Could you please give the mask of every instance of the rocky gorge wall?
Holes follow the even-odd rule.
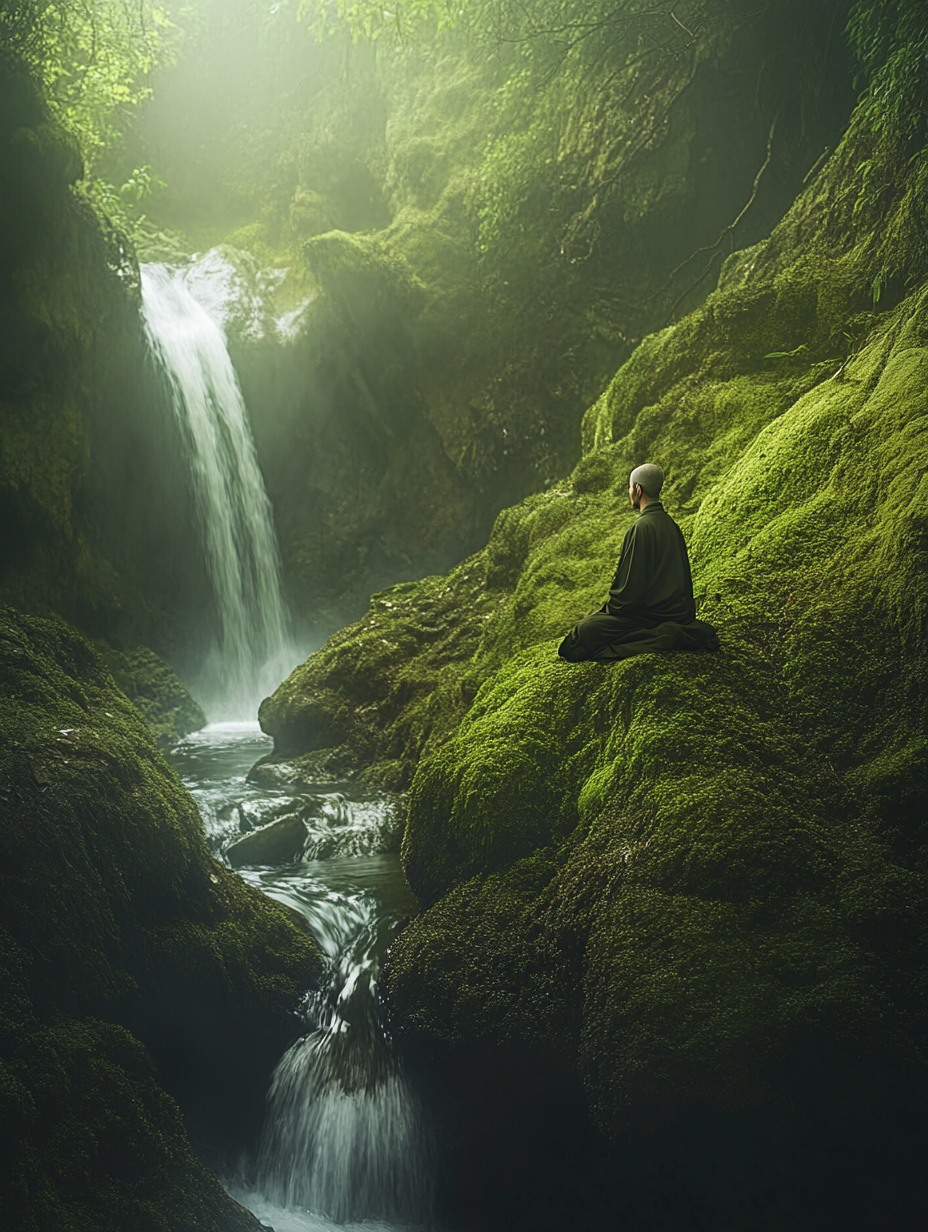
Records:
[[[278,514],[294,593],[336,615],[382,573],[476,542],[475,495],[516,436],[521,450],[492,499],[554,477],[554,483],[499,514],[486,545],[450,572],[390,589],[280,687],[261,712],[291,775],[354,775],[410,792],[404,863],[423,910],[395,943],[386,977],[396,1030],[420,1063],[457,1076],[464,1109],[521,1075],[539,1122],[569,1106],[560,1160],[495,1131],[468,1181],[481,1201],[508,1166],[539,1226],[566,1226],[539,1175],[566,1186],[575,1155],[605,1153],[600,1207],[669,1231],[685,1207],[694,1227],[801,1227],[919,1226],[924,1072],[925,686],[924,225],[917,128],[900,140],[864,110],[770,237],[732,256],[708,302],[640,342],[585,418],[583,458],[566,479],[573,446],[537,455],[539,390],[562,359],[573,384],[557,406],[579,409],[652,322],[644,315],[620,337],[624,306],[592,329],[583,266],[559,303],[560,266],[541,267],[538,247],[512,248],[517,289],[488,295],[461,247],[461,182],[443,178],[443,130],[404,150],[422,190],[387,220],[337,216],[301,187],[311,333],[280,364],[281,399],[251,397],[256,434]],[[6,1125],[20,1124],[7,1207],[20,1220],[37,1193],[35,1226],[250,1227],[193,1159],[168,1094],[153,1079],[141,1046],[189,1016],[206,1024],[184,1064],[205,1067],[212,1117],[254,1123],[269,1060],[286,1034],[286,1011],[315,954],[279,913],[205,856],[197,817],[90,647],[60,624],[5,615],[4,892]],[[131,696],[138,653],[155,694],[171,687],[133,640],[174,648],[173,613],[197,610],[184,555],[145,556],[166,525],[121,501],[120,473],[168,448],[124,427],[140,382],[130,271],[72,194],[73,151],[23,93],[7,135],[4,209],[10,282],[3,476],[11,527],[6,595],[22,607],[63,613],[117,643],[110,666]],[[602,594],[627,522],[626,473],[646,454],[666,466],[668,504],[690,541],[702,615],[720,627],[723,653],[568,667],[554,659],[555,638]],[[641,154],[642,184],[674,186],[661,228],[688,214],[687,176],[672,173],[695,146],[660,136],[699,128],[668,78],[670,112],[634,110],[635,123],[671,117]],[[246,1015],[248,1042],[230,1063],[255,1099],[232,1107],[206,1042]],[[752,139],[720,218],[749,196],[773,117],[764,109],[744,121]],[[636,229],[601,232],[603,287],[620,286],[629,261],[620,236],[647,236],[644,206]],[[539,204],[503,218],[499,257]],[[530,321],[514,317],[537,267],[541,289]],[[261,366],[241,341],[242,379],[261,387]],[[320,424],[301,399],[334,390]],[[814,164],[803,146],[792,173],[794,189]],[[706,38],[703,63],[725,59],[725,42]],[[639,266],[641,296],[665,275]],[[486,342],[490,367],[473,373],[472,357]],[[588,135],[598,132],[600,96],[590,102]],[[466,147],[477,112],[456,132]],[[634,203],[615,197],[613,222]],[[487,1227],[507,1211],[488,1202]],[[493,366],[512,344],[513,368]]]
[[[0,72],[0,90],[4,101],[0,151],[4,168],[0,196],[0,259],[4,282],[2,302],[2,445],[0,449],[0,513],[3,525],[0,597],[26,611],[64,616],[107,649],[131,693],[147,698],[151,715],[169,739],[204,723],[202,713],[174,676],[169,689],[176,699],[162,711],[158,697],[171,673],[163,658],[182,670],[192,667],[200,650],[193,630],[209,630],[212,601],[195,533],[195,515],[166,396],[149,361],[139,316],[138,267],[125,238],[94,210],[76,185],[84,171],[77,144],[55,123],[28,77],[4,64]]]
[[[770,1227],[914,1227],[924,1203],[916,1154],[923,1148],[926,818],[928,783],[926,692],[925,282],[922,118],[903,131],[874,106],[861,105],[838,151],[811,180],[769,239],[731,257],[706,305],[643,341],[584,419],[584,457],[568,478],[500,514],[486,547],[449,573],[375,595],[365,619],[334,637],[263,704],[261,718],[290,770],[310,778],[332,764],[410,791],[403,864],[424,909],[393,945],[386,981],[397,1028],[418,1055],[468,1075],[489,1067],[500,1082],[527,1068],[525,1083],[577,1084],[593,1121],[617,1146],[607,1170],[625,1216],[670,1229],[685,1205],[693,1227],[750,1227],[761,1208]],[[555,658],[557,638],[604,593],[630,513],[625,492],[629,470],[647,457],[666,469],[665,500],[690,542],[700,616],[719,628],[721,654],[644,656],[613,665],[566,665]]]
[[[705,296],[725,254],[766,234],[789,205],[809,169],[835,144],[851,108],[851,67],[841,35],[849,4],[757,6],[715,1],[674,10],[613,6],[599,35],[579,39],[577,53],[565,54],[563,41],[533,33],[511,44],[470,32],[373,51],[362,42],[317,46],[282,11],[258,30],[246,5],[207,6],[199,54],[163,72],[129,142],[128,163],[155,163],[169,186],[147,206],[151,219],[200,249],[224,242],[267,267],[288,268],[280,305],[294,314],[289,341],[232,330],[232,343],[278,528],[285,573],[298,619],[325,633],[360,614],[372,589],[449,566],[484,543],[499,509],[556,481],[579,457],[581,415],[644,334]]]

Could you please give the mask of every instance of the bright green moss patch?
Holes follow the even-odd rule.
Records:
[[[310,657],[261,705],[259,716],[264,730],[275,737],[275,756],[291,756],[333,747],[337,752],[342,769],[364,767],[364,775],[390,788],[406,787],[422,751],[446,738],[471,702],[483,677],[472,678],[466,668],[496,602],[485,590],[483,561],[473,557],[446,576],[398,586],[372,597],[372,610],[363,620],[333,636],[322,654]]]
[[[582,766],[595,754],[587,733],[582,732],[577,694],[559,663],[551,663],[549,646],[515,660],[483,687],[454,737],[422,765],[413,785],[404,848],[405,871],[418,897],[431,902],[450,884],[465,879],[473,872],[500,868],[571,831],[577,820],[575,783],[578,763]]]

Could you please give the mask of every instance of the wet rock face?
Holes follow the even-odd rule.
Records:
[[[251,415],[256,445],[275,514],[284,572],[296,611],[311,628],[327,634],[362,611],[371,591],[404,577],[441,570],[473,548],[481,500],[451,459],[418,384],[419,352],[415,322],[425,306],[411,269],[382,242],[335,232],[312,240],[304,250],[315,288],[289,338],[269,332],[261,344],[236,337],[232,350]]]
[[[0,672],[4,701],[0,732],[3,978],[2,1060],[9,1077],[10,1115],[3,1118],[4,1131],[16,1130],[11,1146],[12,1188],[3,1196],[16,1210],[27,1178],[35,1227],[75,1225],[117,1229],[144,1225],[152,1202],[171,1228],[247,1229],[258,1225],[233,1204],[190,1150],[188,1131],[206,1152],[230,1148],[258,1123],[268,1075],[292,1032],[291,1010],[320,967],[316,946],[278,908],[208,855],[195,806],[161,758],[139,713],[116,687],[95,650],[69,626],[4,610],[0,616]],[[188,1115],[185,1131],[174,1098]]]
[[[253,831],[230,845],[224,853],[233,869],[248,864],[277,864],[298,858],[306,843],[307,832],[302,818],[295,814],[288,814]]]

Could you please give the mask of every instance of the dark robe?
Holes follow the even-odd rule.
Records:
[[[559,645],[559,656],[571,662],[621,659],[645,652],[720,648],[714,627],[696,619],[691,571],[685,541],[679,527],[657,500],[649,502],[626,534],[607,603],[599,610],[582,619]]]

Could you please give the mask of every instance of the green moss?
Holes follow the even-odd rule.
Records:
[[[207,721],[205,714],[167,663],[147,647],[138,647],[128,651],[118,651],[104,644],[99,647],[104,660],[116,683],[133,703],[147,722],[160,748],[170,747],[187,734],[205,726]]]
[[[653,1126],[681,1116],[688,1104],[729,1108],[781,1098],[768,1076],[805,1030],[820,1032],[847,1056],[920,1070],[921,1035],[900,972],[919,978],[925,933],[921,875],[892,852],[875,817],[849,825],[830,761],[816,756],[789,719],[788,693],[772,666],[734,636],[723,656],[647,656],[609,667],[552,663],[548,646],[501,673],[482,692],[453,740],[423,765],[413,784],[404,855],[412,886],[427,901],[441,899],[404,931],[392,950],[387,982],[399,1022],[421,1040],[459,1045],[481,1039],[546,1045],[576,1056],[596,1119],[609,1132]]]
[[[36,1232],[52,1227],[99,1232],[129,1228],[177,1232],[245,1232],[260,1225],[225,1195],[217,1180],[191,1152],[179,1109],[157,1084],[151,1060],[142,1045],[121,1027],[92,1019],[60,1016],[43,1023],[32,1013],[24,973],[30,962],[4,931],[2,945],[4,979],[0,1045],[0,1084],[5,1164],[3,1210],[10,1227]]]
[[[641,344],[586,416],[584,457],[572,477],[500,514],[486,549],[470,561],[467,601],[427,647],[397,636],[436,603],[438,578],[404,589],[394,608],[376,602],[364,622],[334,639],[266,704],[282,747],[312,679],[320,749],[329,714],[349,712],[349,680],[365,679],[371,715],[361,758],[376,776],[388,747],[413,775],[403,855],[411,885],[427,908],[394,943],[386,980],[399,1025],[423,1046],[483,1043],[547,1048],[580,1075],[597,1122],[610,1133],[638,1133],[704,1116],[738,1117],[737,1109],[793,1108],[806,1049],[887,1075],[886,1091],[923,1090],[926,979],[925,822],[928,787],[926,457],[922,392],[928,360],[923,286],[877,312],[870,287],[885,254],[852,195],[861,156],[875,138],[860,115],[846,141],[767,242],[733,258],[706,305]],[[700,615],[719,627],[722,654],[646,656],[613,665],[560,663],[555,639],[604,594],[630,514],[624,497],[628,471],[644,458],[661,462],[668,476],[664,499],[689,539]],[[894,226],[906,227],[907,186],[901,181],[883,203]],[[840,1122],[838,1088],[822,1099]],[[396,685],[415,679],[415,699]],[[454,630],[455,656],[442,658]],[[417,700],[430,688],[434,710]]]
[[[331,747],[339,751],[339,760],[363,768],[365,777],[395,790],[406,786],[422,752],[446,739],[472,700],[479,682],[466,671],[475,646],[495,604],[484,588],[484,565],[478,558],[464,562],[449,575],[398,586],[373,596],[371,611],[365,619],[330,638],[324,655],[309,658],[261,705],[259,716],[264,730],[275,737],[275,756],[280,759]]]
[[[313,942],[275,906],[208,855],[195,805],[160,756],[138,711],[114,685],[99,654],[69,626],[3,610],[0,614],[0,776],[3,798],[2,923],[20,982],[6,1040],[15,1096],[37,1110],[19,1149],[15,1186],[38,1185],[41,1211],[56,1211],[62,1227],[153,1227],[250,1226],[192,1157],[173,1104],[156,1085],[139,1044],[113,1023],[129,1026],[159,1059],[166,1038],[189,1052],[219,1124],[194,1124],[205,1140],[234,1124],[255,1085],[259,1103],[269,1071],[289,1033],[287,1016],[321,967]],[[101,1144],[111,1142],[121,1120],[128,1132],[112,1159]],[[170,1213],[187,1183],[193,1194],[188,1214]],[[230,1066],[242,1084],[240,1097],[229,1090]]]

